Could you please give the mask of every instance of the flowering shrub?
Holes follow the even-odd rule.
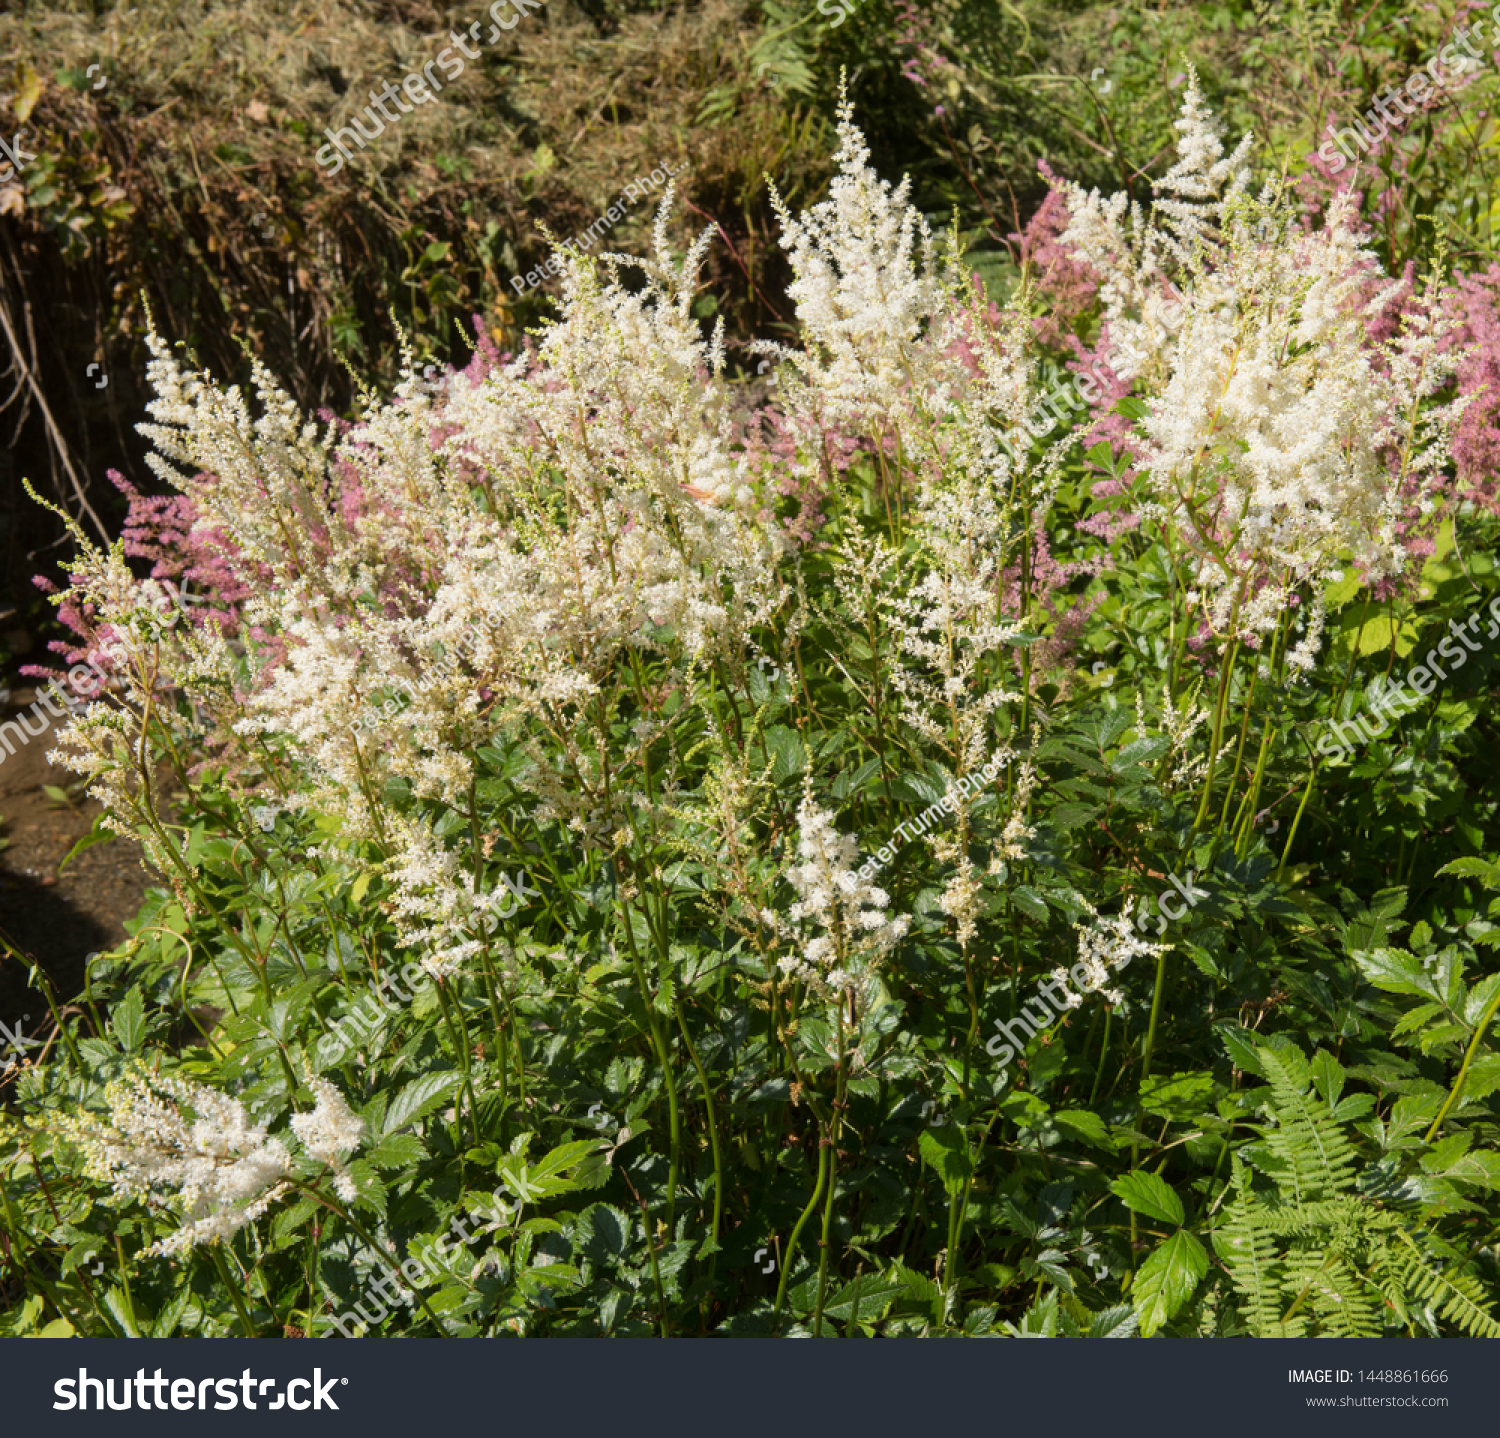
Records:
[[[1176,162],[1150,211],[1073,188],[1049,213],[1046,246],[1068,302],[1040,327],[1031,285],[994,307],[870,156],[846,102],[829,198],[782,221],[802,342],[755,347],[776,361],[775,403],[754,414],[690,308],[708,240],[671,255],[663,206],[652,259],[559,251],[565,302],[531,348],[425,385],[414,372],[346,424],[310,421],[258,366],[251,396],[181,366],[153,333],[153,464],[182,498],[138,510],[128,546],[79,548],[61,610],[112,677],[57,742],[106,809],[100,830],[137,836],[165,884],[18,1081],[0,1157],[25,1270],[77,1331],[348,1332],[354,1301],[504,1187],[512,1197],[459,1264],[407,1274],[402,1304],[363,1319],[384,1332],[1499,1332],[1492,1257],[1454,1242],[1458,1215],[1492,1202],[1499,1061],[1487,1038],[1500,990],[1478,954],[1495,936],[1477,892],[1500,877],[1476,852],[1499,795],[1473,754],[1493,659],[1465,640],[1472,669],[1364,749],[1319,766],[1311,739],[1497,580],[1480,544],[1458,552],[1447,471],[1466,351],[1451,290],[1434,277],[1378,335],[1365,322],[1390,299],[1343,200],[1313,226],[1274,182],[1252,196],[1248,142],[1229,155],[1191,78]],[[1077,343],[1132,392],[1089,399],[1127,442],[1084,446],[1031,417]],[[1311,1234],[1358,1234],[1297,1298]],[[108,1294],[83,1265],[108,1237],[134,1276]],[[1181,871],[1195,887],[1185,909],[1148,896]],[[1042,978],[1057,1010],[1031,1020],[1023,996]],[[1160,1244],[1141,1226],[1168,1211],[1181,1228]]]

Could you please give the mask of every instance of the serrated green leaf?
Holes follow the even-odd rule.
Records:
[[[462,1075],[448,1072],[428,1074],[414,1080],[403,1087],[391,1103],[385,1118],[382,1136],[395,1134],[404,1127],[418,1120],[438,1107],[456,1092],[462,1083]]]
[[[1463,856],[1448,863],[1436,872],[1440,875],[1453,875],[1478,878],[1489,888],[1500,888],[1500,865],[1487,859],[1473,856]]]
[[[952,1196],[959,1195],[972,1172],[972,1163],[967,1140],[955,1124],[946,1124],[940,1127],[924,1129],[919,1138],[919,1150],[924,1161],[938,1174],[947,1192]]]
[[[1100,1116],[1089,1110],[1076,1109],[1055,1111],[1051,1117],[1058,1126],[1084,1142],[1111,1152],[1115,1150],[1116,1144],[1109,1134],[1108,1126]]]
[[[122,1287],[116,1286],[109,1289],[103,1299],[104,1304],[121,1328],[129,1337],[136,1338],[142,1337]]]
[[[1009,896],[1013,903],[1029,917],[1039,922],[1046,922],[1050,916],[1046,903],[1035,890],[1025,884],[1019,884],[1010,889]]]
[[[144,1001],[139,985],[131,989],[124,1000],[117,1004],[110,1018],[110,1027],[126,1052],[133,1052],[140,1048],[145,1036]]]
[[[1216,1084],[1212,1073],[1207,1071],[1188,1071],[1151,1079],[1141,1088],[1140,1102],[1147,1112],[1172,1120],[1182,1122],[1212,1108]]]
[[[365,1154],[366,1159],[377,1169],[388,1169],[404,1167],[424,1161],[429,1157],[427,1150],[415,1135],[399,1134],[390,1134],[382,1137],[378,1143]]]
[[[1111,1183],[1110,1188],[1131,1210],[1173,1225],[1180,1225],[1184,1220],[1184,1210],[1181,1200],[1169,1185],[1157,1175],[1144,1170],[1134,1170]]]
[[[1432,991],[1419,960],[1404,951],[1383,947],[1364,952],[1357,952],[1351,955],[1356,966],[1372,985],[1387,992],[1424,996],[1430,996]]]
[[[888,1281],[872,1276],[864,1276],[846,1285],[827,1302],[824,1309],[825,1317],[844,1322],[874,1322],[881,1318],[894,1300],[907,1291],[905,1283]]]
[[[779,784],[800,773],[807,766],[806,747],[797,731],[781,724],[768,728],[765,734],[766,746],[772,761],[772,780]]]
[[[1161,1244],[1146,1260],[1137,1272],[1131,1291],[1131,1298],[1141,1325],[1142,1336],[1150,1337],[1177,1313],[1188,1300],[1207,1271],[1209,1262],[1207,1253],[1197,1238],[1186,1230],[1179,1230]]]

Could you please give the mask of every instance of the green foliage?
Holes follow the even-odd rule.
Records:
[[[906,705],[919,671],[891,619],[931,559],[895,512],[884,436],[856,448],[754,649],[705,658],[656,625],[584,703],[557,705],[556,726],[501,724],[474,750],[469,792],[392,784],[372,802],[383,818],[474,837],[473,882],[486,893],[523,869],[538,892],[481,934],[461,969],[394,999],[404,960],[386,854],[310,803],[256,822],[216,752],[180,768],[199,716],[185,701],[142,750],[145,773],[172,773],[181,795],[158,819],[181,861],[71,1003],[56,1003],[47,1054],[6,1076],[0,1125],[1,1332],[10,1336],[325,1333],[392,1268],[470,1230],[370,1331],[402,1335],[786,1334],[1497,1336],[1500,1059],[1491,1032],[1500,996],[1496,658],[1487,652],[1347,761],[1314,759],[1316,736],[1364,707],[1382,677],[1496,592],[1494,516],[1466,513],[1419,578],[1376,605],[1352,578],[1330,591],[1327,652],[1295,686],[1274,655],[1201,654],[1183,557],[1145,525],[1101,542],[1095,478],[1129,479],[1130,461],[1107,444],[1065,453],[1046,522],[1007,512],[1001,595],[1028,584],[1025,630],[986,655],[973,684],[1027,695],[987,709],[985,737],[1018,757],[937,840],[903,844],[879,880],[911,927],[847,1014],[784,978],[794,945],[764,919],[789,912],[800,800],[815,793],[867,855],[932,809],[971,768],[951,713],[919,725]],[[1298,154],[1313,137],[1311,105],[1345,108],[1429,45],[1428,17],[1394,40],[1385,3],[1349,29],[1331,5],[1299,6],[1291,42],[1263,6],[1117,7],[947,3],[923,7],[923,41],[951,58],[926,94],[900,73],[916,53],[893,4],[869,0],[840,23],[808,4],[764,0],[715,37],[694,16],[673,111],[701,149],[697,195],[744,245],[748,283],[774,288],[759,185],[768,167],[791,200],[817,192],[834,75],[847,67],[885,169],[910,169],[923,208],[971,242],[967,257],[996,294],[1020,282],[1004,240],[1041,196],[1040,157],[1088,182],[1147,181],[1172,130],[1171,76],[1192,57],[1236,130],[1253,123]],[[316,215],[304,163],[315,105],[253,141],[213,131],[207,182],[176,152],[157,178],[164,216],[200,183],[238,185],[273,150],[287,244],[307,262],[320,237],[373,235],[375,271],[320,273],[319,397],[336,348],[388,365],[387,306],[438,354],[458,312],[479,304],[511,339],[532,315],[506,295],[505,273],[540,254],[530,223],[590,216],[645,151],[631,138],[600,161],[521,56],[471,78],[519,100],[518,139],[486,148],[487,112],[395,152]],[[282,1136],[314,1100],[309,1077],[331,1082],[365,1124],[341,1194],[333,1170],[296,1149],[291,1189],[221,1245],[147,1258],[180,1217],[165,1204],[117,1194],[55,1123],[59,1114],[108,1116],[110,1089],[137,1065],[213,1086]],[[1488,183],[1489,131],[1475,112],[1474,169],[1414,127],[1380,253],[1424,257]],[[152,218],[122,206],[85,132],[28,183],[26,221],[74,260],[120,226],[156,244]],[[1087,909],[1148,916],[1140,935],[1166,947],[1119,970],[1122,999],[1051,1012],[1002,1067],[985,1050],[996,1023],[1034,1022],[1040,985],[1074,960]],[[167,289],[180,335],[228,341],[271,321],[218,303],[217,231]],[[539,814],[544,785],[571,792],[620,753],[618,776],[651,792],[631,821]],[[608,85],[644,63],[624,22],[656,8],[609,4],[590,11],[613,69],[589,96],[617,133],[633,134]],[[294,768],[270,734],[252,776],[274,789]],[[970,937],[960,937],[955,867],[979,877]],[[1210,772],[1207,722],[1222,683],[1225,755]],[[84,103],[75,64],[46,103]],[[758,298],[741,292],[730,319],[761,318]],[[1069,568],[1041,581],[1042,544]],[[1174,910],[1174,876],[1200,895]],[[1111,90],[1086,84],[1097,57]]]
[[[1472,1257],[1444,1236],[1441,1219],[1455,1212],[1463,1186],[1493,1183],[1487,1165],[1451,1183],[1431,1187],[1378,1161],[1358,1168],[1356,1146],[1348,1131],[1372,1106],[1366,1094],[1340,1100],[1346,1073],[1326,1051],[1319,1051],[1310,1064],[1295,1048],[1258,1048],[1259,1066],[1270,1082],[1260,1102],[1268,1122],[1258,1128],[1263,1142],[1248,1144],[1232,1158],[1233,1197],[1213,1238],[1237,1295],[1239,1319],[1254,1337],[1378,1337],[1388,1327],[1420,1328],[1436,1337],[1446,1325],[1475,1337],[1500,1337],[1500,1328]],[[1467,1135],[1444,1152],[1436,1150],[1422,1162],[1457,1178],[1456,1159],[1469,1147]]]

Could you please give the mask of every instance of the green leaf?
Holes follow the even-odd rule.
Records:
[[[1046,816],[1049,822],[1061,832],[1065,832],[1093,821],[1100,812],[1099,806],[1079,803],[1064,803],[1056,806]]]
[[[121,1046],[132,1053],[140,1047],[145,1035],[144,1002],[139,985],[131,989],[125,999],[116,1006],[110,1020],[111,1027]]]
[[[377,1169],[388,1169],[406,1167],[423,1161],[429,1157],[427,1150],[415,1135],[391,1134],[383,1137],[365,1156],[368,1162]]]
[[[1132,1309],[1125,1305],[1119,1305],[1094,1314],[1087,1333],[1089,1338],[1125,1338],[1134,1336],[1138,1328],[1138,1321]]]
[[[1115,1150],[1116,1144],[1109,1134],[1108,1126],[1099,1115],[1089,1110],[1059,1110],[1051,1116],[1058,1126],[1084,1142],[1111,1152]]]
[[[794,730],[778,724],[768,729],[765,735],[766,744],[772,760],[772,777],[775,782],[780,783],[802,772],[807,762],[806,749],[800,735]]]
[[[1184,1210],[1181,1200],[1168,1184],[1158,1176],[1144,1170],[1134,1170],[1110,1184],[1111,1189],[1131,1210],[1173,1225],[1180,1225],[1184,1220]]]
[[[1365,952],[1355,952],[1351,956],[1356,966],[1372,985],[1387,992],[1406,994],[1427,997],[1433,992],[1418,959],[1404,951],[1382,947]]]
[[[1041,923],[1048,922],[1049,912],[1043,899],[1035,890],[1024,884],[1018,884],[1010,890],[1010,897],[1013,903],[1029,917]]]
[[[380,1180],[373,1167],[363,1159],[352,1159],[346,1165],[346,1172],[353,1181],[356,1189],[356,1205],[376,1213],[384,1219],[386,1212],[387,1194],[385,1186]]]
[[[391,1135],[429,1113],[448,1099],[462,1084],[462,1076],[451,1072],[427,1074],[405,1085],[392,1102],[386,1115],[382,1136]]]
[[[1388,615],[1378,615],[1368,619],[1359,630],[1357,642],[1357,653],[1362,654],[1370,654],[1389,648],[1397,632],[1397,625]]]
[[[871,778],[879,774],[881,767],[879,759],[875,758],[867,761],[851,773],[843,773],[833,782],[832,791],[835,797],[841,800],[846,799],[851,793],[855,793],[865,786]]]
[[[1315,1054],[1310,1066],[1315,1086],[1331,1109],[1336,1108],[1345,1080],[1345,1072],[1342,1067],[1327,1051],[1321,1049]]]
[[[577,1218],[577,1244],[580,1251],[595,1265],[624,1257],[630,1246],[633,1232],[632,1219],[623,1211],[603,1203],[597,1203],[584,1210]]]
[[[1183,1307],[1207,1271],[1209,1262],[1207,1253],[1197,1238],[1187,1231],[1179,1230],[1158,1247],[1139,1268],[1131,1292],[1131,1298],[1141,1325],[1142,1336],[1150,1337]]]
[[[934,1281],[897,1263],[893,1265],[886,1275],[887,1279],[899,1282],[903,1285],[907,1300],[926,1307],[932,1314],[935,1322],[941,1310],[943,1299],[942,1291]]]
[[[104,1296],[104,1304],[126,1335],[133,1338],[138,1338],[142,1336],[132,1315],[131,1308],[121,1287],[117,1286],[111,1288]]]
[[[57,867],[58,875],[75,858],[98,844],[107,842],[116,837],[114,831],[104,826],[102,822],[104,816],[102,814],[95,819],[92,829],[75,843]]]
[[[1500,1054],[1482,1053],[1477,1055],[1468,1072],[1462,1097],[1467,1101],[1477,1101],[1488,1097],[1500,1088]]]
[[[183,1316],[195,1296],[190,1286],[183,1285],[158,1315],[151,1329],[151,1336],[157,1338],[170,1337],[178,1326]]]
[[[1109,441],[1101,441],[1089,449],[1084,456],[1089,462],[1107,469],[1113,470],[1113,449]]]
[[[1423,1159],[1423,1166],[1430,1172],[1440,1173],[1443,1177],[1493,1190],[1500,1191],[1500,1154],[1481,1151],[1476,1153],[1464,1153],[1445,1162],[1436,1161],[1436,1154]],[[1470,1136],[1464,1133],[1461,1138],[1466,1141]]]
[[[961,1193],[973,1169],[967,1140],[956,1124],[949,1123],[937,1128],[924,1129],[919,1139],[919,1149],[923,1160],[936,1171],[950,1197]]]
[[[1450,874],[1481,879],[1488,888],[1500,888],[1500,865],[1486,859],[1470,856],[1464,856],[1452,861],[1437,871],[1440,876]]]
[[[588,1156],[600,1148],[600,1142],[597,1138],[569,1142],[552,1149],[530,1169],[533,1181],[551,1179],[580,1163]]]
[[[1190,1071],[1151,1079],[1141,1088],[1141,1103],[1146,1111],[1161,1117],[1181,1122],[1212,1108],[1216,1085],[1212,1073],[1207,1071]]]
[[[824,1309],[825,1317],[844,1321],[873,1322],[884,1316],[885,1311],[895,1299],[908,1291],[905,1282],[892,1282],[873,1276],[863,1276],[852,1281],[829,1299]]]
[[[582,1185],[575,1179],[562,1176],[563,1170],[577,1166],[600,1149],[600,1142],[597,1138],[566,1143],[552,1150],[534,1165],[526,1163],[520,1154],[507,1155],[497,1162],[496,1170],[513,1196],[530,1204],[578,1188]]]
[[[1374,950],[1386,944],[1391,924],[1403,913],[1408,895],[1404,886],[1379,891],[1368,908],[1362,908],[1344,927],[1343,935],[1346,952]]]

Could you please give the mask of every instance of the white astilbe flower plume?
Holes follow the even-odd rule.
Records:
[[[213,1089],[171,1076],[134,1074],[108,1088],[109,1124],[90,1116],[57,1115],[48,1126],[83,1150],[90,1174],[112,1184],[117,1197],[138,1199],[174,1210],[183,1218],[178,1230],[146,1250],[148,1255],[173,1255],[199,1245],[223,1242],[264,1214],[288,1189],[293,1159],[283,1140],[268,1136],[266,1125],[253,1123],[244,1104]],[[337,1190],[346,1200],[354,1198],[353,1184],[342,1166],[341,1153],[359,1144],[364,1127],[330,1083],[314,1078],[315,1111],[294,1117],[291,1125],[311,1157],[335,1169]]]
[[[1139,740],[1161,736],[1168,739],[1170,747],[1163,764],[1165,773],[1164,788],[1170,792],[1193,790],[1201,783],[1208,770],[1211,757],[1215,765],[1235,747],[1232,737],[1226,737],[1215,757],[1205,753],[1195,755],[1193,737],[1201,727],[1211,730],[1212,712],[1196,702],[1201,685],[1196,685],[1175,704],[1163,685],[1159,695],[1159,731],[1148,719],[1146,707],[1147,685],[1143,683],[1135,698],[1135,735]]]
[[[774,571],[780,532],[754,493],[726,380],[722,336],[704,337],[690,310],[707,239],[674,263],[665,229],[669,194],[657,226],[655,259],[589,261],[564,249],[564,314],[542,332],[536,350],[477,378],[453,375],[437,404],[405,348],[404,377],[390,403],[365,393],[358,422],[345,433],[304,421],[264,367],[254,366],[255,410],[238,388],[185,372],[154,328],[149,332],[153,468],[194,498],[204,534],[252,584],[235,646],[211,630],[178,637],[134,666],[186,694],[226,745],[251,754],[255,775],[270,745],[308,781],[283,806],[338,820],[338,837],[318,852],[332,862],[354,842],[382,847],[406,944],[426,948],[444,973],[480,949],[496,895],[475,891],[471,836],[439,828],[433,816],[475,779],[474,752],[501,731],[528,731],[561,744],[568,770],[541,763],[516,778],[534,791],[538,823],[617,822],[648,797],[603,775],[598,760],[631,653],[646,652],[682,673],[719,655],[739,655],[781,601]],[[142,796],[129,790],[144,712],[169,725],[174,715],[129,689],[129,707],[96,711],[63,733],[58,752],[91,780],[91,792],[135,831]],[[84,546],[79,565],[102,627],[116,629],[150,598],[121,557]],[[398,822],[379,802],[392,784],[407,786],[418,806]],[[168,872],[174,861],[153,838],[150,858]],[[628,262],[645,278],[632,289],[620,277]]]
[[[1178,159],[1155,188],[1168,198],[1158,199],[1153,206],[1160,229],[1162,246],[1184,266],[1190,266],[1206,240],[1216,236],[1230,201],[1247,191],[1251,177],[1248,161],[1254,141],[1248,132],[1231,155],[1224,156],[1221,124],[1203,100],[1195,68],[1188,66],[1188,82],[1178,119],[1173,124],[1182,136],[1177,143]]]
[[[815,991],[836,1000],[847,995],[857,1014],[868,1008],[874,973],[882,959],[910,929],[909,916],[886,917],[890,895],[854,871],[858,851],[855,839],[836,830],[832,814],[815,805],[809,793],[799,806],[798,860],[786,870],[787,879],[799,896],[784,918],[767,909],[761,918],[794,946],[794,952],[778,960],[778,967],[789,977],[806,981]]]
[[[1369,582],[1396,576],[1407,564],[1397,525],[1407,481],[1440,467],[1447,455],[1447,433],[1463,402],[1418,411],[1453,372],[1453,356],[1439,353],[1441,295],[1430,286],[1397,338],[1378,351],[1364,331],[1385,300],[1363,301],[1373,257],[1353,230],[1353,199],[1345,193],[1330,204],[1325,228],[1312,234],[1292,229],[1263,243],[1241,225],[1222,261],[1211,301],[1191,292],[1169,375],[1141,428],[1140,461],[1152,509],[1177,527],[1192,554],[1197,584],[1216,632],[1257,636],[1275,628],[1303,585],[1314,589],[1302,641],[1287,655],[1294,670],[1311,667],[1323,626],[1322,586],[1353,561]]]
[[[1218,238],[1229,202],[1244,193],[1251,179],[1247,163],[1252,141],[1248,133],[1231,155],[1224,157],[1219,125],[1204,102],[1192,67],[1178,120],[1178,160],[1156,187],[1167,197],[1154,201],[1149,215],[1122,191],[1105,200],[1097,190],[1086,192],[1074,183],[1065,186],[1070,223],[1060,239],[1092,264],[1101,277],[1099,297],[1111,344],[1110,366],[1122,377],[1156,374],[1164,363],[1181,320],[1181,298],[1175,284],[1214,283],[1203,271],[1203,251]]]
[[[1130,916],[1135,901],[1128,898],[1119,914],[1104,918],[1090,905],[1084,904],[1090,916],[1088,923],[1074,925],[1078,938],[1078,962],[1072,970],[1071,979],[1078,987],[1100,992],[1110,1004],[1122,1005],[1126,1002],[1123,992],[1111,982],[1113,974],[1124,969],[1137,957],[1158,955],[1167,951],[1171,945],[1148,942],[1140,938]],[[1054,976],[1061,982],[1069,977],[1061,967],[1054,971]],[[1070,995],[1069,1006],[1076,1006],[1082,1000]]]
[[[829,198],[793,217],[773,185],[770,189],[794,277],[787,291],[795,306],[807,349],[801,353],[760,341],[751,349],[780,356],[800,368],[804,385],[794,387],[790,374],[783,380],[784,398],[796,408],[800,399],[818,406],[829,421],[851,421],[874,430],[900,421],[915,399],[930,414],[943,410],[949,382],[960,379],[963,367],[946,362],[942,348],[954,312],[926,221],[908,201],[910,177],[894,188],[869,166],[869,148],[853,117],[853,106],[841,86],[837,128],[840,143],[834,157],[838,170],[829,187]]]
[[[921,550],[904,565],[905,590],[885,599],[886,617],[904,662],[893,670],[893,684],[902,701],[901,718],[939,750],[957,776],[981,766],[989,747],[988,733],[996,710],[1022,696],[983,677],[987,661],[1022,633],[1023,624],[997,613],[996,596],[1004,567],[1015,546],[1015,516],[996,477],[961,475],[923,486],[918,495],[918,515],[912,530]]]
[[[344,1165],[344,1156],[358,1146],[365,1134],[365,1121],[350,1110],[340,1091],[332,1083],[316,1076],[309,1076],[306,1081],[315,1096],[316,1104],[312,1112],[292,1115],[290,1125],[309,1157],[333,1171],[335,1191],[347,1202],[355,1201],[357,1190],[354,1181]]]
[[[1069,194],[1071,224],[1063,237],[1102,274],[1101,297],[1111,340],[1141,359],[1116,371],[1133,374],[1155,399],[1138,428],[1135,497],[1141,518],[1173,527],[1187,551],[1195,585],[1189,602],[1202,605],[1217,635],[1266,636],[1307,599],[1300,638],[1286,655],[1293,672],[1310,668],[1325,622],[1322,588],[1352,560],[1368,583],[1399,575],[1409,562],[1398,521],[1433,514],[1451,430],[1467,401],[1430,405],[1464,355],[1460,347],[1443,348],[1451,321],[1444,288],[1431,281],[1406,305],[1397,337],[1376,345],[1366,331],[1401,286],[1392,281],[1370,296],[1381,271],[1358,226],[1354,192],[1337,193],[1317,231],[1301,226],[1295,197],[1277,183],[1249,198],[1242,148],[1226,159],[1194,81],[1182,108],[1180,162],[1162,184],[1180,198],[1157,204],[1148,223],[1136,209],[1130,238],[1124,230],[1125,196]],[[1168,326],[1151,309],[1167,279],[1164,257],[1184,292]]]

